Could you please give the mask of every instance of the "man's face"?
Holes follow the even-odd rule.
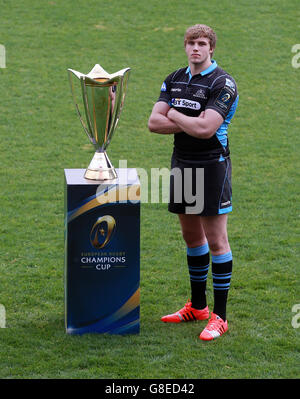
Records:
[[[189,39],[186,44],[185,46],[185,50],[188,58],[189,63],[196,64],[202,64],[206,62],[208,60],[210,60],[213,50],[210,46],[209,39],[204,37],[199,37],[201,38],[193,39]]]

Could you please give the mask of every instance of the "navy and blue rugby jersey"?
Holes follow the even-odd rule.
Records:
[[[158,101],[164,101],[177,110],[188,116],[199,116],[201,112],[207,109],[213,109],[219,113],[224,118],[224,122],[212,137],[208,139],[201,139],[193,137],[183,132],[174,134],[174,147],[179,157],[194,159],[222,157],[229,154],[229,149],[227,133],[228,126],[236,110],[239,98],[236,84],[233,78],[217,65],[216,61],[212,60],[212,64],[207,69],[196,75],[192,76],[189,67],[179,69],[168,76],[163,83]]]

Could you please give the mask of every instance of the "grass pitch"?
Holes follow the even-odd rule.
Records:
[[[136,1],[36,1],[9,2],[0,0],[0,43],[6,48],[6,69],[0,69],[1,103],[0,107],[1,161],[1,216],[0,303],[6,308],[6,328],[0,329],[0,378],[69,378],[223,378],[299,378],[300,328],[294,328],[292,307],[300,302],[299,281],[299,95],[300,69],[293,68],[291,47],[299,41],[299,6],[297,0],[233,1],[187,2],[146,0]],[[150,173],[151,167],[168,168],[173,138],[150,134],[147,130],[147,121],[163,80],[170,72],[187,64],[183,48],[183,37],[186,27],[200,22],[212,25],[219,37],[214,59],[237,80],[240,97],[239,107],[229,132],[233,166],[233,212],[229,217],[229,234],[234,260],[234,266],[228,308],[229,331],[219,340],[204,344],[197,337],[206,322],[167,326],[159,321],[160,316],[182,306],[190,294],[184,246],[176,216],[167,213],[166,204],[143,204],[141,232],[141,333],[136,336],[91,335],[69,336],[64,332],[63,241],[63,168],[86,168],[93,154],[78,119],[72,102],[66,69],[71,68],[87,73],[98,62],[110,73],[128,66],[132,69],[124,110],[108,153],[114,165],[121,159],[127,159],[129,167],[145,168]],[[212,306],[212,283],[210,275],[208,282],[208,302]]]

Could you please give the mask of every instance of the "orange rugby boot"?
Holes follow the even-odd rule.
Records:
[[[228,330],[228,325],[227,321],[224,322],[222,318],[212,312],[211,317],[207,325],[204,330],[203,330],[199,336],[201,340],[209,341],[219,337],[223,334]]]
[[[196,309],[192,307],[192,302],[188,301],[183,308],[178,311],[175,313],[164,316],[160,320],[167,323],[176,323],[192,321],[200,320],[204,320],[209,318],[209,310],[207,305],[204,309]]]

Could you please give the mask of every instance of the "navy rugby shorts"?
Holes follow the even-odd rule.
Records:
[[[228,213],[232,211],[232,196],[231,173],[231,161],[229,156],[207,161],[184,160],[180,159],[173,153],[171,162],[170,183],[170,193],[169,197],[168,210],[173,213],[180,214],[196,214],[202,216],[211,216]]]

